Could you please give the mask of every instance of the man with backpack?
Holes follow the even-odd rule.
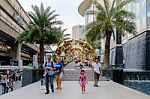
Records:
[[[48,56],[48,60],[45,62],[43,66],[45,71],[45,74],[44,74],[46,82],[46,93],[44,94],[49,94],[49,83],[50,81],[51,91],[54,92],[54,71],[55,69],[53,65],[53,61],[51,60],[51,56]]]

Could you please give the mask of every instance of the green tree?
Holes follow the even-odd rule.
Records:
[[[40,51],[39,52],[39,63],[42,63],[44,60],[44,46],[48,44],[53,44],[57,43],[62,39],[64,30],[62,30],[62,28],[55,25],[63,24],[62,23],[61,21],[57,21],[56,18],[58,15],[59,14],[54,14],[55,10],[53,11],[52,12],[50,7],[44,8],[43,4],[42,2],[40,7],[39,7],[36,5],[32,6],[33,12],[29,12],[28,14],[31,20],[31,21],[27,29],[17,37],[17,41],[25,43],[39,44]]]
[[[116,34],[119,35],[125,35],[125,33],[130,33],[135,35],[136,34],[135,23],[134,24],[133,20],[135,16],[133,13],[129,12],[125,9],[126,6],[134,0],[113,0],[112,4],[111,2],[110,4],[109,0],[103,0],[103,4],[99,3],[95,1],[94,2],[95,5],[97,10],[96,20],[92,23],[88,24],[86,29],[87,31],[87,35],[92,35],[92,32],[95,33],[93,36],[98,36],[105,40],[105,51],[104,60],[104,64],[106,68],[109,68],[110,62],[109,64],[110,47],[110,41],[112,36],[115,37],[114,29],[116,29]]]
[[[96,48],[101,49],[101,38],[100,40],[101,36],[99,32],[97,32],[98,28],[97,30],[95,26],[93,26],[94,24],[92,26],[93,28],[94,29],[89,29],[89,27],[87,27],[91,25],[88,25],[86,28],[88,28],[88,31],[85,32],[87,32],[86,36],[86,40],[93,48],[98,49]]]

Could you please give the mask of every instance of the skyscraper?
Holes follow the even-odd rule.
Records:
[[[73,26],[72,29],[72,39],[79,39],[83,40],[84,38],[84,25],[75,25],[77,26]]]

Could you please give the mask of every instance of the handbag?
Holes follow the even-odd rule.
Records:
[[[55,72],[54,70],[54,75],[57,75],[61,73],[59,72],[61,71],[57,70]]]

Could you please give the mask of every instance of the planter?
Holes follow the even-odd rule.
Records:
[[[114,81],[115,82],[122,84],[123,82],[123,69],[111,68],[109,69],[103,69],[102,71],[103,73],[102,77],[103,75],[106,79],[110,79]]]
[[[123,84],[123,69],[112,69],[111,71],[112,75],[111,73],[111,79],[115,82],[120,83],[118,84]]]
[[[40,72],[41,74],[40,70],[36,70],[32,69],[34,70],[24,70],[23,73],[22,86],[23,87],[32,83],[39,81],[41,77],[41,76]]]

